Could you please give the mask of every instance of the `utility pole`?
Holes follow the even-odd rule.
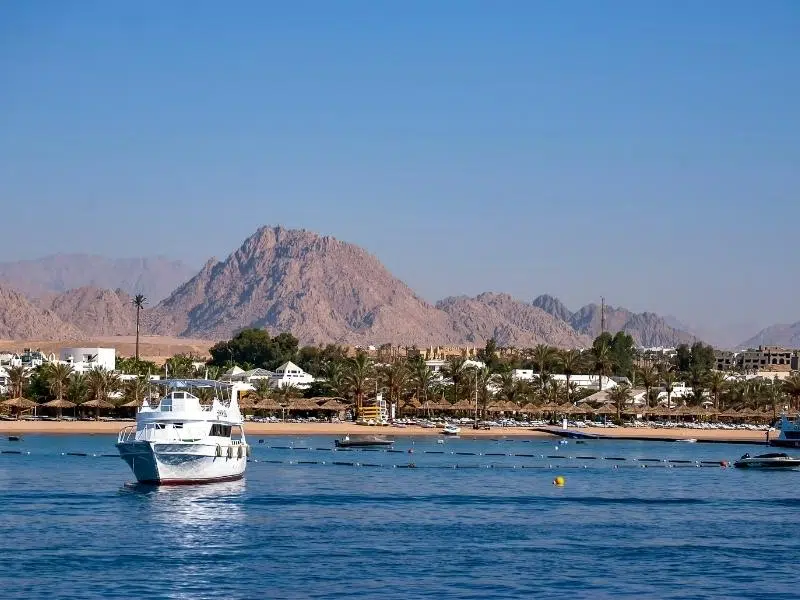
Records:
[[[601,297],[601,335],[606,332],[605,331],[605,327],[604,302],[604,297]]]

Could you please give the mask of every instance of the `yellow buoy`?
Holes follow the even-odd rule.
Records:
[[[553,481],[553,485],[560,487],[564,486],[565,482],[565,478],[564,477],[559,475],[555,477]]]

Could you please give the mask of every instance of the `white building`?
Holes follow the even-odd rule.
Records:
[[[12,352],[4,351],[0,351],[0,367],[4,366],[13,367],[17,367],[22,366],[22,360],[19,354]]]
[[[60,360],[72,366],[75,372],[81,373],[100,368],[109,371],[115,371],[115,354],[116,352],[114,348],[65,348],[60,351]]]
[[[0,366],[0,394],[7,394],[9,385],[8,374],[7,370],[4,367]]]
[[[570,376],[569,381],[573,384],[580,388],[598,388],[598,376],[590,374],[576,374]],[[516,380],[533,381],[538,377],[538,373],[532,369],[514,369],[511,376]],[[606,376],[602,376],[602,390],[615,388],[618,384],[615,380]],[[551,381],[555,381],[566,385],[567,377],[563,374],[553,374],[549,376]]]
[[[305,372],[298,366],[292,362],[288,361],[276,369],[269,380],[272,387],[281,388],[287,385],[293,385],[298,388],[303,389],[307,388],[310,384],[314,382],[314,377],[310,374]]]

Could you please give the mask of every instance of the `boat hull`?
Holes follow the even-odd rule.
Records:
[[[769,445],[775,447],[800,448],[800,440],[796,440],[782,439],[778,439],[770,440]]]
[[[138,482],[161,485],[181,485],[235,480],[241,478],[245,472],[247,461],[246,445],[236,445],[224,447],[207,443],[164,443],[141,441],[117,443],[121,458],[128,464]],[[232,449],[230,457],[228,448]]]

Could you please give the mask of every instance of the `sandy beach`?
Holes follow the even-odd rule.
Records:
[[[439,430],[410,426],[403,428],[387,426],[363,426],[352,423],[245,423],[246,435],[284,435],[288,436],[315,435],[375,434],[397,436],[439,436]],[[732,430],[663,429],[647,428],[620,428],[611,429],[601,428],[586,428],[579,431],[621,439],[630,438],[665,438],[705,440],[764,443],[765,432]],[[0,435],[29,433],[63,435],[84,434],[117,434],[122,428],[135,424],[132,421],[0,421]],[[461,436],[465,438],[491,438],[506,437],[539,438],[553,437],[546,433],[525,428],[494,428],[490,430],[475,430],[463,428]]]

